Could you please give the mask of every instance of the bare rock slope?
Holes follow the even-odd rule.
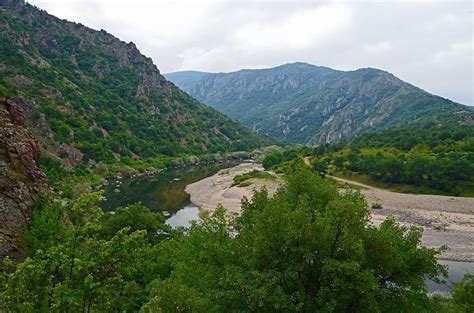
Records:
[[[37,162],[39,157],[40,149],[38,142],[31,132],[27,129],[24,115],[22,109],[13,102],[4,98],[0,98],[0,259],[9,256],[13,258],[18,258],[21,254],[18,246],[22,231],[31,219],[34,202],[36,197],[39,193],[48,191],[48,181],[44,174],[39,170]]]

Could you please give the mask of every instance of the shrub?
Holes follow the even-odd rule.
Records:
[[[374,209],[383,209],[383,208],[382,204],[378,202],[373,202],[371,208]]]

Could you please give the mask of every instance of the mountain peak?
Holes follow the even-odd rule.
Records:
[[[276,138],[307,144],[320,144],[350,138],[366,131],[372,131],[418,120],[442,116],[448,112],[470,111],[464,106],[430,94],[398,78],[389,72],[374,68],[363,68],[351,71],[341,71],[321,66],[317,66],[302,62],[294,62],[267,69],[238,71],[224,74],[201,74],[190,79],[187,75],[176,73],[166,76],[193,96],[251,127]]]

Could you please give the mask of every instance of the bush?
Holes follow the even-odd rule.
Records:
[[[234,176],[232,186],[236,185],[240,187],[244,187],[250,185],[250,184],[249,180],[253,178],[257,178],[261,179],[272,180],[272,181],[276,179],[276,176],[267,172],[263,171],[253,170],[253,171],[246,173]]]
[[[374,209],[383,209],[383,208],[382,204],[378,202],[373,202],[371,208]]]
[[[470,312],[474,312],[474,275],[470,274],[466,274],[461,282],[454,284],[452,293],[453,301],[462,311],[467,313]]]

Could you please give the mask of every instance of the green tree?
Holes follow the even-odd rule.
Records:
[[[126,208],[120,210],[119,216],[115,219],[107,218],[104,227],[101,223],[102,210],[95,205],[100,197],[100,193],[92,193],[81,197],[73,204],[57,212],[56,208],[44,208],[37,217],[33,226],[28,233],[30,237],[37,236],[36,240],[30,240],[30,250],[38,249],[17,266],[13,273],[4,273],[2,280],[6,283],[0,288],[1,310],[12,312],[42,312],[51,311],[55,312],[128,311],[137,311],[146,297],[146,285],[158,276],[150,265],[149,258],[155,256],[147,239],[147,229],[157,231],[162,220],[149,214],[143,207],[134,206],[131,212],[140,212],[135,221],[135,214],[127,214]],[[135,231],[122,220],[123,215],[129,217],[129,224],[134,226]],[[155,219],[149,223],[143,223],[143,215]],[[54,226],[51,231],[47,228],[59,221],[62,227]],[[47,243],[38,242],[42,238],[47,238]],[[105,234],[111,234],[107,238],[103,238]],[[58,228],[62,231],[53,234]],[[55,240],[54,244],[50,241]]]
[[[114,213],[107,213],[102,216],[101,225],[101,235],[105,238],[109,239],[114,236],[117,232],[126,227],[129,227],[129,233],[139,230],[145,230],[147,233],[147,237],[152,243],[156,243],[167,236],[167,234],[171,231],[170,227],[164,224],[163,214],[151,212],[146,206],[139,204],[135,204],[124,208],[118,208]]]
[[[466,274],[461,282],[454,284],[452,294],[453,300],[456,305],[464,312],[468,313],[474,311],[474,275],[470,274]]]
[[[314,159],[312,163],[312,167],[313,171],[317,173],[322,177],[323,177],[326,175],[328,168],[328,161],[325,159]]]
[[[295,166],[292,173],[287,176],[287,183],[271,198],[265,190],[257,191],[251,200],[244,202],[242,216],[231,218],[222,207],[211,214],[204,214],[202,223],[194,223],[187,234],[162,244],[163,254],[169,256],[163,261],[170,269],[170,276],[166,281],[201,301],[195,304],[176,296],[173,288],[157,288],[152,291],[154,304],[173,303],[174,308],[188,308],[182,311],[197,311],[204,306],[208,312],[235,311],[283,312],[348,312],[410,312],[426,308],[429,303],[423,279],[444,273],[444,269],[436,261],[437,250],[420,247],[421,230],[401,226],[389,219],[378,228],[369,224],[369,211],[363,197],[357,191],[340,193],[335,185],[312,173],[303,166]]]
[[[446,275],[445,269],[436,262],[437,250],[420,247],[421,229],[400,226],[390,218],[377,227],[370,224],[370,213],[365,200],[358,191],[339,192],[336,184],[320,177],[299,161],[291,165],[284,185],[272,196],[264,189],[255,192],[252,199],[243,201],[243,210],[240,216],[230,215],[222,206],[211,212],[203,212],[201,221],[193,223],[189,229],[172,230],[164,226],[162,216],[140,205],[117,209],[115,214],[103,213],[97,205],[101,193],[86,194],[70,204],[55,206],[46,201],[37,212],[27,237],[28,257],[13,268],[7,263],[0,275],[0,312],[102,312],[106,311],[183,312],[426,312],[434,307],[434,301],[427,296],[425,279]],[[469,312],[472,308],[472,277],[467,277],[462,284],[455,285],[452,304]]]
[[[37,201],[33,210],[33,222],[31,227],[23,234],[22,247],[27,256],[33,256],[36,251],[40,249],[44,251],[53,246],[63,239],[67,231],[67,227],[64,222],[65,216],[65,208],[57,203],[53,202],[45,196],[41,196]]]

